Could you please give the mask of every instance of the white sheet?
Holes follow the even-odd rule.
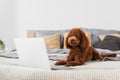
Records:
[[[120,61],[111,61],[95,62],[90,62],[86,63],[86,65],[79,66],[75,67],[78,69],[72,70],[64,70],[48,71],[44,71],[38,68],[32,68],[23,66],[19,66],[18,63],[20,62],[16,59],[14,59],[4,58],[0,57],[0,80],[120,80]],[[53,63],[55,62],[51,62],[51,66]]]

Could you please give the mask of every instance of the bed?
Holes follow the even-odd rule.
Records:
[[[68,69],[63,66],[58,66],[62,68],[58,70],[47,71],[37,68],[22,66],[19,65],[18,55],[15,53],[11,53],[9,52],[5,54],[0,54],[0,80],[120,80],[120,50],[119,48],[115,48],[118,50],[112,50],[111,47],[107,47],[110,49],[104,49],[98,48],[98,46],[101,47],[100,44],[98,45],[97,43],[101,43],[99,39],[97,39],[99,35],[105,38],[105,35],[108,34],[117,34],[117,37],[119,37],[120,33],[119,31],[110,30],[92,29],[87,29],[83,28],[83,30],[87,33],[94,33],[94,36],[88,36],[92,39],[90,39],[93,46],[95,46],[98,52],[99,51],[101,53],[109,52],[113,53],[113,52],[117,53],[117,58],[110,58],[108,57],[101,61],[95,61],[87,62],[85,65],[73,67],[69,67]],[[65,32],[63,33],[69,32],[69,30],[55,31],[56,30],[50,31],[32,30],[28,30],[27,32],[27,36],[30,37],[40,37],[50,34],[53,35],[54,33],[58,33],[61,34],[59,38],[60,39],[59,42],[63,44],[59,44],[59,46],[53,46],[53,44],[51,49],[47,49],[48,55],[50,61],[50,65],[56,67],[58,67],[53,64],[58,60],[65,59],[69,50],[70,49],[66,49],[64,45],[64,39],[65,35],[61,33]],[[49,44],[45,44],[49,47],[47,48],[50,48]],[[52,49],[55,47],[57,47],[57,49]],[[45,37],[43,38],[46,39],[48,38],[46,37]],[[49,38],[51,38],[52,37],[48,37]],[[114,47],[116,47],[115,45]],[[42,36],[41,35],[42,33]]]

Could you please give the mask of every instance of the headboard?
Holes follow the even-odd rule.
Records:
[[[27,30],[27,37],[29,38],[36,37],[36,31],[39,31],[37,30]]]

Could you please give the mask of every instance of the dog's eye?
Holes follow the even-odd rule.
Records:
[[[77,34],[75,37],[78,38]]]
[[[69,37],[72,37],[72,35],[69,35]]]
[[[76,36],[77,39],[80,39],[80,36]]]

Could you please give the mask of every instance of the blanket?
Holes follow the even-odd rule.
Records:
[[[70,49],[47,49],[48,56],[50,60],[56,61],[57,60],[64,60],[68,54],[69,50]],[[18,58],[19,58],[16,51],[13,53],[14,52],[9,52],[0,54],[0,57],[13,58],[17,59]],[[113,51],[105,49],[95,49],[100,53],[115,53],[119,55],[120,55],[120,50],[118,51]],[[113,61],[120,61],[120,57],[106,57],[102,60],[105,61],[110,61],[108,60]]]

